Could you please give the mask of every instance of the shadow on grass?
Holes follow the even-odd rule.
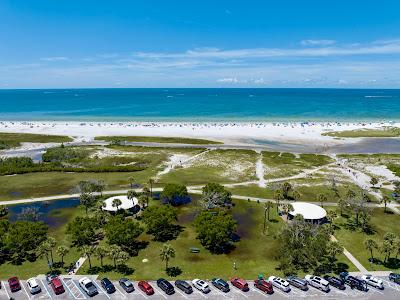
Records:
[[[166,274],[171,277],[176,277],[182,274],[182,269],[179,267],[168,267],[166,270]]]
[[[90,268],[89,267],[88,274],[93,274],[106,273],[114,271],[124,275],[131,275],[134,273],[134,269],[124,264],[120,264],[116,266],[116,267],[112,265],[104,265],[103,267],[99,266],[94,266]]]

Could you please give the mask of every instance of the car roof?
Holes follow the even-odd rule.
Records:
[[[38,285],[38,284],[37,280],[35,278],[31,278],[26,281],[31,285],[36,286]]]
[[[62,286],[62,282],[61,282],[60,278],[56,277],[57,278],[53,278],[51,281],[52,284],[56,286]]]
[[[106,283],[111,283],[111,281],[107,278],[103,278],[102,281]]]

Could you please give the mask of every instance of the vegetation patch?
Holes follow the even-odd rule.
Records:
[[[69,136],[51,135],[34,134],[20,133],[8,133],[0,132],[0,149],[7,149],[11,148],[18,147],[24,142],[35,143],[62,143],[71,142],[72,140]]]
[[[339,131],[323,133],[322,135],[327,136],[345,138],[350,138],[371,137],[399,137],[400,135],[400,128],[394,127],[384,127],[380,129],[359,129],[353,130]]]
[[[123,142],[134,142],[157,143],[162,143],[183,144],[197,144],[201,145],[212,144],[223,144],[222,142],[210,140],[202,139],[189,138],[175,137],[162,137],[140,136],[99,136],[94,138],[97,140],[109,142],[113,144],[119,144]]]

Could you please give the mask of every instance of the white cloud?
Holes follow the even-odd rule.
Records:
[[[328,46],[333,45],[337,42],[335,40],[323,39],[316,40],[312,39],[308,39],[306,40],[302,40],[300,43],[301,45],[306,46]]]
[[[68,60],[68,58],[63,56],[57,56],[55,57],[48,57],[40,58],[40,60],[45,61],[53,62],[60,61],[64,61]]]

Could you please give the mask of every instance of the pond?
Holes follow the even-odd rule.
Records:
[[[19,204],[13,205],[8,206],[8,212],[7,218],[12,222],[17,221],[19,216],[22,211],[28,208],[34,208],[38,213],[38,220],[46,223],[50,228],[54,228],[58,227],[62,225],[67,221],[68,215],[67,213],[68,209],[72,209],[78,207],[80,203],[79,198],[70,198],[68,199],[54,200],[42,202],[28,203]]]

